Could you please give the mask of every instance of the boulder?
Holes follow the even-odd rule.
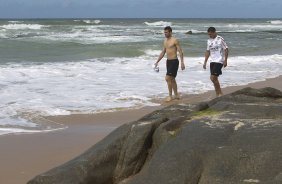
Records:
[[[192,33],[191,29],[190,31],[188,31],[184,34],[192,34]]]
[[[220,184],[224,183],[233,184],[255,183],[272,184],[282,183],[282,92],[272,88],[257,89],[246,88],[230,94],[205,102],[194,105],[189,104],[181,105],[173,105],[154,112],[137,121],[121,126],[100,142],[78,157],[60,166],[38,176],[31,180],[28,184],[138,184]]]

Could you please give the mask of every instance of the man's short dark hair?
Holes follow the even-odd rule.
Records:
[[[209,27],[207,31],[208,32],[212,32],[212,33],[216,32],[216,29],[213,27]]]
[[[170,26],[166,26],[164,29],[165,30],[169,30],[167,31],[172,32],[172,28]]]

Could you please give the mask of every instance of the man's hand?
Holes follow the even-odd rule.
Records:
[[[203,65],[203,69],[206,69],[206,61]]]
[[[227,66],[227,61],[225,60],[223,64],[224,68]]]
[[[181,69],[184,70],[185,70],[185,66],[184,62],[181,62]]]

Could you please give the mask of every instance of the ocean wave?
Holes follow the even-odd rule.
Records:
[[[224,28],[222,29],[220,28],[216,31],[219,33],[252,33],[259,32],[258,30],[252,29],[247,29],[241,28],[231,29],[233,30]],[[189,32],[190,30],[192,34],[207,34],[207,30],[197,29],[187,29],[185,30],[182,28],[178,29],[174,29],[173,32],[176,33],[180,33],[184,34]]]
[[[252,33],[259,32],[254,30],[248,29],[250,30],[237,29],[239,30],[225,30],[222,31],[220,30],[216,32],[220,33]],[[192,32],[190,33],[189,34],[207,34],[207,31],[199,30],[192,29],[192,30],[174,30],[175,34],[176,33],[188,34],[188,33],[190,31]]]
[[[21,129],[17,128],[0,128],[0,135],[14,134],[29,133],[37,133],[42,132],[44,131],[34,130]]]
[[[282,38],[266,38],[266,40],[275,40],[282,41]]]
[[[31,130],[23,128],[22,129],[18,128],[0,128],[0,135],[15,134],[31,134],[36,133],[51,132],[65,129],[68,127],[63,127],[61,128],[50,129],[42,130]]]
[[[267,22],[275,25],[279,25],[282,24],[282,20],[269,20],[271,21],[267,21]]]
[[[0,30],[0,38],[9,38],[9,36],[7,36],[6,30]]]
[[[282,33],[282,29],[280,30],[267,30],[262,32],[265,32],[270,33],[281,34]]]
[[[217,32],[226,33],[254,33],[259,32],[259,31],[248,29],[245,30],[241,29],[237,29],[239,30],[227,31],[219,31]]]
[[[4,65],[0,68],[1,86],[1,102],[0,121],[7,123],[0,128],[17,128],[34,131],[48,130],[47,126],[49,123],[40,124],[33,128],[28,123],[29,120],[48,115],[57,115],[88,112],[87,113],[101,112],[101,110],[140,107],[150,104],[150,99],[154,96],[164,97],[167,93],[167,89],[163,78],[166,72],[165,61],[160,62],[160,73],[153,72],[152,66],[158,57],[160,50],[149,49],[144,51],[144,55],[137,57],[120,57],[93,59],[77,62],[64,62],[44,63],[39,65],[31,63],[12,63]],[[238,56],[229,58],[228,67],[224,70],[225,74],[222,80],[222,85],[227,86],[233,84],[245,84],[251,82],[281,75],[281,65],[282,55],[277,55],[255,56]],[[187,71],[179,71],[178,83],[180,91],[184,93],[201,93],[214,88],[209,80],[209,72],[202,69],[204,57],[184,57],[187,62]],[[34,122],[38,122],[37,118]]]
[[[17,38],[30,38],[34,37],[43,36],[43,34],[39,33],[19,33],[21,34],[17,34],[12,37]]]
[[[26,29],[35,30],[39,30],[43,28],[43,27],[47,27],[47,26],[36,24],[8,24],[6,25],[0,26],[1,28],[13,30],[22,30]]]
[[[19,23],[24,23],[24,21],[7,21],[10,23],[14,23],[12,24]]]
[[[74,20],[74,22],[80,22],[88,24],[99,24],[103,21],[99,20]]]
[[[241,30],[243,33],[243,31],[250,32],[257,32],[265,30],[273,30],[282,29],[282,24],[271,24],[262,23],[258,24],[232,24],[217,26],[219,29],[217,30],[227,30],[233,32],[236,30]]]
[[[87,23],[88,24],[100,24],[101,22],[101,20],[84,20],[83,22]]]
[[[46,36],[42,37],[48,40],[55,41],[66,41],[75,43],[86,44],[86,45],[91,44],[95,44],[114,43],[129,43],[144,42],[144,38],[142,37],[134,36],[136,37],[128,36],[115,35],[110,36],[102,35],[99,36],[90,34],[81,36],[80,34],[69,34],[65,33],[67,34],[59,34]]]
[[[153,50],[149,49],[144,51],[145,55],[143,56],[150,56],[153,57],[151,56],[155,57],[159,56],[159,55],[161,51],[159,50]]]
[[[159,21],[155,22],[151,22],[153,23],[145,22],[143,23],[149,26],[163,26],[163,27],[167,26],[171,26],[173,24],[171,22]]]
[[[7,116],[3,118],[1,115],[0,122],[0,135],[10,134],[29,133],[35,133],[48,132],[61,130],[67,128],[67,126],[57,122],[47,119],[39,114],[41,113],[37,111],[31,112],[26,112],[22,109],[16,116]]]

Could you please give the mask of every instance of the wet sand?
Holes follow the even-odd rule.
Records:
[[[183,95],[181,99],[168,103],[164,103],[160,106],[152,107],[145,107],[141,109],[125,110],[121,111],[96,114],[79,115],[59,116],[47,117],[48,119],[69,126],[66,129],[52,132],[28,134],[4,135],[0,136],[0,164],[0,184],[23,184],[35,176],[61,164],[79,155],[102,139],[119,126],[125,123],[137,120],[147,114],[168,105],[175,103],[195,103],[209,100],[215,97],[214,91],[210,91],[202,94],[192,95]],[[224,88],[222,93],[227,94],[245,87],[261,88],[266,87],[273,87],[282,91],[282,76],[279,77],[260,82],[253,83],[242,86],[235,86]]]

